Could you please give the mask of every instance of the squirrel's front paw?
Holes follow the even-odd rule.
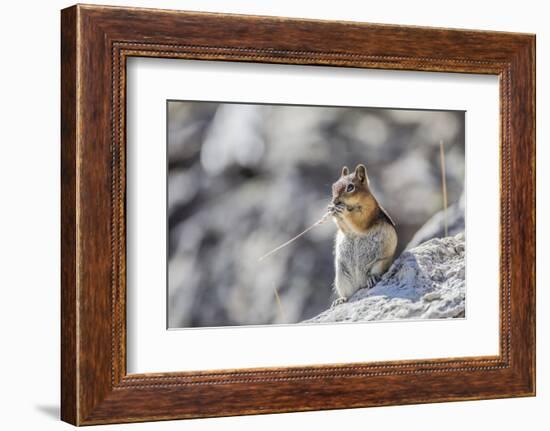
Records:
[[[333,308],[337,306],[346,302],[347,302],[347,298],[344,297],[340,297],[338,298],[332,302],[331,307],[332,308]]]
[[[369,277],[365,285],[365,286],[362,287],[362,289],[370,289],[376,285],[380,279],[382,277],[380,277],[376,275],[373,275]]]
[[[340,204],[333,204],[329,205],[328,210],[332,215],[338,215],[342,213],[346,207],[345,206],[343,203],[338,203]]]

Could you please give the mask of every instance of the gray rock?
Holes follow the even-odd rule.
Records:
[[[464,317],[465,313],[465,237],[463,232],[455,236],[431,240],[412,249],[404,251],[396,260],[378,284],[369,290],[360,290],[345,303],[327,310],[303,323],[352,322],[407,319],[430,319]]]
[[[444,210],[442,210],[433,215],[414,235],[405,248],[410,249],[415,247],[433,238],[441,238],[445,236],[452,236],[464,231],[465,229],[465,196],[463,192],[459,201],[448,207],[446,215]],[[445,222],[447,225],[447,235],[445,235]]]

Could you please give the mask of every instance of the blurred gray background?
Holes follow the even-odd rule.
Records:
[[[289,106],[168,101],[168,324],[170,328],[296,323],[312,317],[329,307],[333,297],[333,241],[336,230],[334,223],[329,221],[265,260],[258,262],[259,257],[305,229],[323,215],[330,198],[331,184],[338,179],[342,166],[347,164],[352,170],[358,162],[366,164],[373,193],[396,222],[399,239],[398,255],[422,225],[443,207],[440,154],[440,140],[444,146],[448,200],[449,206],[458,201],[463,191],[465,168],[465,117],[463,111],[432,111],[367,108]]]

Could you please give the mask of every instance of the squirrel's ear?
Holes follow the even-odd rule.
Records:
[[[362,164],[358,164],[355,170],[355,175],[358,180],[362,183],[364,183],[367,178],[367,176],[366,167]]]
[[[347,166],[344,166],[341,173],[341,176],[347,176],[349,174],[349,170]]]

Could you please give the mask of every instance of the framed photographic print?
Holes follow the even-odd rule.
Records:
[[[61,44],[62,52],[62,382],[61,419],[81,425],[527,396],[535,395],[535,36],[525,34],[81,5],[62,10]]]

